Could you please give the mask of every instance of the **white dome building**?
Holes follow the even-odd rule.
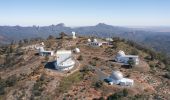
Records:
[[[44,48],[45,47],[39,47],[38,50],[39,48],[39,52],[41,52],[45,51]]]
[[[91,42],[91,39],[88,39],[88,42]]]
[[[125,52],[121,50],[117,53],[117,56],[125,56]]]
[[[80,53],[80,49],[79,48],[75,48],[74,51],[76,53]]]
[[[112,74],[106,79],[110,82],[108,83],[112,85],[114,84],[118,84],[122,86],[133,86],[134,82],[132,79],[124,78],[123,79],[123,74],[119,71],[113,71]]]
[[[97,39],[94,39],[93,42],[98,42]]]
[[[110,74],[110,78],[117,80],[119,80],[123,78],[123,74],[119,71],[113,71],[111,75]]]

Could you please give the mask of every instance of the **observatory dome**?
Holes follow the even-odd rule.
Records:
[[[43,47],[39,47],[39,51],[42,52],[44,51],[44,48]]]
[[[88,42],[91,42],[91,39],[88,39]]]
[[[93,42],[97,42],[97,39],[94,39]]]
[[[119,80],[123,78],[123,74],[119,71],[113,71],[110,77],[111,78],[117,80]]]
[[[120,50],[117,55],[120,56],[125,56],[125,55],[124,51]]]
[[[75,48],[74,50],[77,54],[78,52],[79,54],[80,50],[79,48]]]

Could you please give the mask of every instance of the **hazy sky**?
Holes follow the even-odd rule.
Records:
[[[32,25],[48,25],[52,24],[65,23],[66,26],[75,26],[94,25],[100,22],[113,25],[126,26],[170,26],[170,0],[0,0],[0,25],[25,25],[23,26]]]

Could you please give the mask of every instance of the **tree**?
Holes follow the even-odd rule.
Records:
[[[63,39],[65,35],[66,37],[67,35],[63,32],[60,33],[60,38]]]
[[[129,59],[128,62],[128,66],[129,64],[130,68],[133,68],[135,65],[135,61],[133,59]]]
[[[128,90],[127,89],[123,89],[122,93],[123,91],[123,95],[124,97],[128,96]]]
[[[29,40],[27,39],[25,39],[23,40],[25,44],[29,43]]]
[[[103,82],[101,81],[97,81],[95,84],[95,88],[101,88],[103,86]]]
[[[18,44],[20,48],[21,47],[23,46],[23,41],[21,39]]]
[[[77,59],[77,60],[82,61],[83,60],[83,56],[81,54]]]
[[[47,61],[48,63],[49,57],[47,54],[45,57],[45,61]]]
[[[48,41],[50,39],[55,39],[55,37],[51,35],[49,35],[48,39],[47,37]]]

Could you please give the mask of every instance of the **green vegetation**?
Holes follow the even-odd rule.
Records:
[[[129,59],[128,62],[128,63],[131,69],[132,68],[135,66],[135,63],[133,59]]]
[[[165,74],[164,77],[170,79],[170,72],[169,72]]]
[[[33,87],[32,92],[32,94],[33,92],[32,97],[36,96],[40,96],[44,89],[45,88],[44,85],[48,83],[47,82],[51,81],[49,80],[50,79],[46,77],[45,74],[42,74],[38,80],[36,82]]]
[[[95,88],[98,89],[96,88],[101,88],[103,85],[103,81],[97,81],[94,85]]]
[[[127,89],[123,89],[123,90],[115,93],[107,97],[107,100],[119,100],[124,97],[127,97],[128,96],[128,92]]]
[[[147,95],[141,94],[137,94],[137,95],[130,97],[128,97],[128,99],[133,100],[149,100],[149,96]]]
[[[18,79],[14,74],[13,76],[11,76],[6,79],[0,79],[0,95],[4,95],[5,93],[5,88],[7,87],[11,87],[15,85]]]
[[[82,75],[79,71],[77,72],[76,72],[72,74],[67,77],[65,77],[61,80],[58,91],[59,93],[63,93],[67,91],[72,85],[77,83],[81,81],[83,78],[83,73]]]

